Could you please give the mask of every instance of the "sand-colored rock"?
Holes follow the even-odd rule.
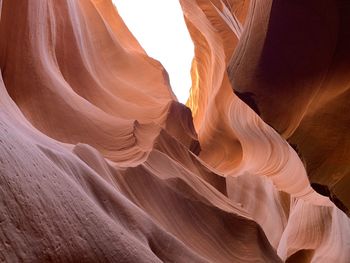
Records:
[[[319,218],[337,225],[340,219],[344,224],[341,228],[348,229],[349,223],[344,213],[332,213],[335,208],[312,190],[309,185],[304,162],[279,134],[259,117],[260,109],[255,100],[255,93],[251,93],[251,88],[261,85],[258,78],[250,78],[256,72],[264,42],[260,41],[266,34],[273,5],[284,5],[279,1],[181,1],[188,26],[193,40],[196,45],[196,53],[192,69],[193,84],[187,105],[192,109],[202,151],[199,156],[227,178],[228,197],[242,204],[263,228],[269,240],[277,249],[278,253],[282,259],[297,262],[303,258],[308,262],[348,262],[348,248],[348,233],[332,234],[343,236],[334,239],[339,247],[326,255],[322,250],[321,242],[315,245],[313,238],[328,244],[324,239],[329,238],[329,230],[315,227],[320,224]],[[298,223],[291,223],[294,231],[303,231],[301,239],[305,236],[306,242],[293,238],[295,244],[289,243],[287,236],[292,234],[287,226],[295,219],[290,218],[296,209],[294,205],[295,197],[304,207],[304,203],[313,204],[310,214],[304,216],[304,212],[298,208]],[[272,97],[267,91],[259,91],[266,97],[278,104],[285,103],[292,113],[295,106],[284,101],[274,92]],[[282,114],[271,104],[265,103],[267,108],[272,114],[281,114],[280,121],[285,121]],[[339,124],[343,129],[340,139],[345,136],[346,128],[344,122]],[[304,224],[311,227],[310,233],[319,232],[309,237]],[[267,63],[275,58],[272,52],[266,59]],[[235,79],[245,84],[241,90]],[[311,149],[315,145],[304,141]],[[289,68],[280,66],[287,74]],[[284,87],[279,87],[280,92],[284,93]],[[332,201],[338,201],[331,193]],[[260,203],[266,202],[265,210]],[[302,3],[293,4],[302,8]],[[287,50],[282,46],[278,46],[282,50]],[[229,91],[235,89],[235,94]],[[325,212],[331,215],[326,217]]]
[[[241,49],[256,44],[252,57],[261,53],[260,41],[266,37],[268,26],[262,22],[269,19],[274,1],[203,1],[181,0],[186,22],[196,47],[192,70],[193,84],[187,107],[177,102],[170,86],[167,74],[161,64],[148,56],[127,28],[110,0],[44,0],[40,1],[0,0],[0,256],[0,260],[6,262],[292,262],[348,262],[350,255],[350,220],[328,197],[318,194],[310,185],[303,162],[285,138],[264,122],[266,112],[260,116],[250,108],[252,104],[234,94],[236,73],[231,70]],[[241,79],[247,77],[257,64],[242,55]],[[284,121],[288,123],[301,108],[297,107]],[[261,30],[257,32],[256,19],[260,19]],[[274,94],[276,100],[283,101],[285,97]],[[248,37],[251,31],[257,35]]]
[[[229,63],[229,74],[233,89],[237,92],[248,95],[244,100],[251,100],[262,119],[273,127],[297,149],[305,163],[311,182],[327,186],[336,197],[336,202],[346,213],[350,209],[350,196],[347,189],[350,184],[349,126],[350,120],[348,112],[350,108],[349,99],[350,94],[349,89],[350,52],[348,48],[350,41],[347,25],[349,24],[350,6],[346,1],[307,1],[303,3],[270,1],[255,1],[257,6],[250,16],[250,27],[242,35],[241,40]]]

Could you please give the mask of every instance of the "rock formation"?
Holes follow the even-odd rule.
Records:
[[[350,262],[350,221],[345,213],[350,206],[349,195],[346,190],[349,183],[349,158],[348,75],[347,24],[349,5],[344,1],[220,0],[180,0],[186,21],[195,46],[192,74],[193,84],[187,107],[177,102],[169,84],[167,73],[159,62],[149,57],[129,31],[110,0],[0,0],[0,245],[0,260],[6,262],[288,262]]]

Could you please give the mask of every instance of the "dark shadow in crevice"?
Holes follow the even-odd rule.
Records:
[[[235,95],[245,103],[252,109],[254,110],[254,112],[260,116],[261,116],[261,113],[256,102],[254,98],[255,96],[255,94],[251,92],[240,92],[236,90],[234,90]]]
[[[346,206],[331,190],[327,185],[323,185],[318,183],[311,183],[311,187],[317,192],[322,195],[325,196],[329,197],[332,202],[341,210],[346,214],[349,216],[350,216],[350,212],[348,208]]]

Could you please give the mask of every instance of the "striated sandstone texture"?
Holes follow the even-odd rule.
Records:
[[[192,74],[193,83],[187,107],[177,102],[169,84],[168,75],[160,63],[149,57],[129,31],[110,0],[0,0],[0,261],[5,262],[297,262],[350,263],[350,221],[346,214],[350,207],[349,180],[350,141],[349,96],[349,29],[350,5],[345,1],[318,0],[300,1],[270,0],[180,0],[187,25],[195,46]]]

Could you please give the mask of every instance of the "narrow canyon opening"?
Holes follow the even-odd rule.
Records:
[[[218,263],[285,262],[350,263],[350,135],[350,29],[350,6],[343,1],[212,0],[79,0],[0,0],[0,262],[115,262],[125,263],[160,262],[194,263],[213,262]],[[160,60],[169,73],[174,91],[171,91],[163,69],[155,59]],[[193,77],[187,108],[175,99],[175,91],[181,102],[185,102]],[[195,47],[193,60],[193,47],[183,19],[183,14]],[[124,23],[113,2],[125,19]]]
[[[180,102],[185,104],[189,96],[189,91],[192,83],[190,71],[193,57],[194,57],[194,46],[185,23],[181,7],[178,0],[165,1],[163,0],[151,0],[147,1],[139,0],[112,0],[122,18],[130,30],[145,50],[148,55],[161,62],[169,74],[172,89]]]

